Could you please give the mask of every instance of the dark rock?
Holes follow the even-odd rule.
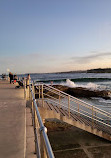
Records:
[[[101,97],[105,99],[109,99],[110,97],[109,98],[109,93],[111,93],[110,91],[104,90],[93,90],[80,87],[71,88],[66,86],[58,85],[54,85],[54,87],[66,93],[75,97],[87,97],[85,98],[94,97]]]

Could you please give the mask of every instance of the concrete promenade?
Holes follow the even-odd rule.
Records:
[[[10,85],[8,81],[0,81],[0,158],[23,158],[25,157],[26,139],[26,117],[26,102],[24,99],[24,90],[22,89],[15,89],[15,87],[16,85],[11,84]]]

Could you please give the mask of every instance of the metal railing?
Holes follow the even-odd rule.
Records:
[[[43,84],[37,84],[35,85],[36,89],[36,95],[38,95],[39,100],[41,97],[42,101],[42,106],[44,106],[44,100],[48,100],[47,101],[56,105],[60,107],[58,108],[62,108],[67,109],[68,113],[68,117],[70,118],[70,116],[72,113],[76,113],[78,116],[82,116],[89,121],[93,129],[94,127],[94,125],[98,123],[106,127],[110,128],[111,126],[111,115],[110,113],[90,104],[83,101],[65,93],[49,85]]]
[[[38,109],[35,97],[34,90],[34,86],[29,85],[29,99],[31,100],[32,106],[32,123],[34,128],[35,138],[35,152],[37,156],[37,158],[54,158],[54,156],[49,140],[47,134],[47,129],[44,125]]]
[[[86,120],[93,129],[97,127],[98,123],[103,130],[104,131],[111,135],[111,115],[110,113],[85,102],[59,90],[49,85],[44,84],[40,84],[32,85],[34,84],[30,85],[29,86],[29,92],[28,92],[30,100],[31,100],[32,108],[32,123],[34,127],[35,139],[35,151],[37,155],[37,158],[54,158],[54,156],[47,134],[47,130],[43,123],[43,121],[40,115],[36,101],[35,97],[36,95],[36,98],[42,100],[42,105],[44,108],[45,104],[44,103],[45,101],[56,106],[60,109],[66,110],[69,118],[71,118],[72,115],[75,114],[78,116],[79,120],[81,119]],[[26,91],[25,89],[24,93]]]

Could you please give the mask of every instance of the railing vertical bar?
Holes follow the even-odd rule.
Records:
[[[61,107],[60,100],[61,102],[60,92],[59,93],[59,110]]]
[[[70,117],[70,96],[68,94],[68,109],[69,119]]]
[[[79,110],[80,111],[79,103],[77,103],[78,107],[78,116],[80,116]]]
[[[34,111],[33,101],[33,97],[32,99],[32,105],[31,109],[32,113],[32,127],[34,125],[33,120],[34,116],[33,112],[34,114],[33,110]]]
[[[42,85],[42,107],[44,107],[44,101],[43,90],[43,83]]]
[[[40,84],[39,86],[39,100],[40,98]]]
[[[36,115],[36,111],[34,109],[34,125],[35,137],[35,153],[37,153],[37,133],[36,132],[37,124],[36,120],[37,121]]]
[[[24,99],[26,99],[26,80],[24,78]]]
[[[94,109],[92,105],[92,129],[94,126]]]

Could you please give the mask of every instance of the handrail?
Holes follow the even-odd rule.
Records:
[[[92,119],[92,117],[82,113],[82,112],[78,112],[77,110],[74,110],[74,109],[70,108],[73,111],[84,116],[90,119]],[[106,125],[106,126],[111,127],[110,125],[106,124],[106,123],[102,122],[100,120],[104,120],[101,118],[98,117],[100,120],[97,120],[97,119],[93,118],[93,120],[97,121],[97,122],[102,123],[103,125]],[[57,103],[54,101],[51,100],[53,103]],[[66,106],[62,105],[63,107],[68,108]],[[50,100],[50,99],[49,99]],[[97,117],[97,116],[96,117]]]
[[[108,112],[96,107],[96,106],[90,104],[77,98],[70,95],[55,88],[48,85],[44,84],[44,86],[50,87],[50,88],[59,92],[61,92],[59,93],[55,92],[51,90],[48,88],[46,88],[54,93],[59,95],[63,97],[63,95],[60,94],[62,93],[63,94],[64,94],[65,97],[68,96],[66,97],[70,96],[70,99],[74,100],[73,99],[77,100],[76,104],[77,103],[82,103],[84,107],[84,103],[85,104],[85,108],[87,104],[87,108],[92,109],[93,106],[94,110],[94,111],[98,112],[95,110],[98,110],[104,113],[101,114],[105,115],[103,114],[105,113],[109,115],[110,119],[111,117],[110,118],[111,114],[109,113]],[[42,85],[42,84],[41,83],[41,85]]]
[[[52,100],[50,99],[52,102],[62,107],[62,106],[66,108],[67,108],[68,112],[69,110],[69,114],[70,116],[70,111],[75,111],[75,112],[84,116],[91,119],[92,121],[92,125],[94,120],[100,123],[109,127],[111,127],[111,114],[108,112],[94,106],[79,99],[70,95],[55,88],[49,85],[43,84],[39,84],[40,87],[42,85],[44,89],[44,92],[41,93],[43,93],[42,96],[44,95],[45,97],[45,95],[52,99]],[[45,90],[51,92],[51,94],[47,94],[47,93],[45,94]],[[58,96],[58,99],[55,99],[53,95],[54,94]],[[62,98],[60,103],[59,98],[60,97],[65,99],[65,100],[64,102]],[[34,85],[37,86],[38,86],[38,84]]]
[[[36,112],[38,121],[40,126],[40,131],[42,135],[44,142],[45,147],[48,158],[54,158],[54,155],[49,141],[48,137],[46,133],[46,129],[43,123],[38,109],[35,97],[34,96],[33,90],[32,89],[30,84],[29,86],[30,90],[32,97],[32,98]],[[38,141],[37,139],[36,141]]]
[[[70,100],[73,100],[73,102],[75,102],[85,107],[87,106],[88,109],[92,110],[93,107],[93,111],[97,113],[101,114],[110,118],[111,120],[111,114],[109,113],[108,112],[96,107],[85,102],[80,100],[81,99],[78,99],[70,95],[68,95],[68,94],[63,92],[59,90],[58,91],[59,91],[58,95],[60,95],[60,91],[62,93],[64,93],[64,96],[66,94],[68,96],[70,96]],[[52,89],[55,89],[53,86]],[[74,100],[77,100],[77,102],[75,101]],[[57,92],[57,88],[56,90]],[[57,94],[56,92],[55,94]],[[49,86],[48,85],[48,87],[49,87]],[[50,87],[51,87],[51,86],[50,85]]]
[[[111,114],[106,111],[102,110],[103,109],[97,108],[97,107],[86,102],[79,99],[68,94],[53,87],[48,85],[44,84],[45,86],[50,87],[50,88],[55,90],[61,93],[62,94],[64,94],[66,96],[70,96],[70,98],[74,99],[78,101],[79,101],[78,104],[80,102],[86,104],[87,105],[91,107],[93,106],[94,108],[106,113],[111,116]]]

